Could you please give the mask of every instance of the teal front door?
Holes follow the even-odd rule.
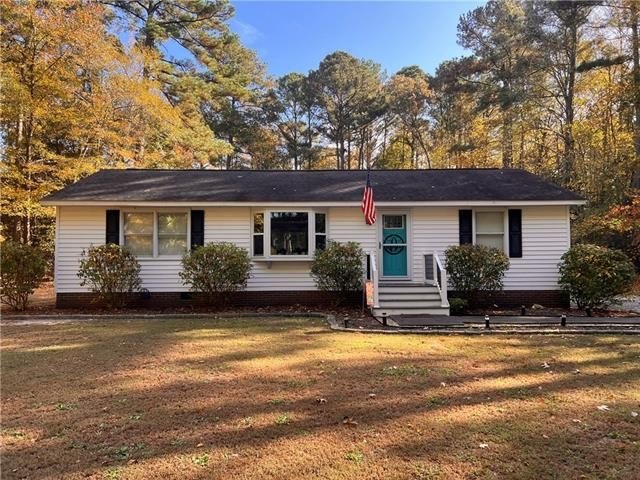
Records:
[[[407,228],[406,222],[407,216],[400,214],[382,214],[382,275],[385,277],[403,277],[407,276]]]

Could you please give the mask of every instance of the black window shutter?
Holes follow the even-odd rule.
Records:
[[[106,222],[105,243],[119,245],[120,234],[119,230],[120,224],[120,210],[106,210]]]
[[[522,209],[511,209],[508,211],[509,227],[509,256],[513,258],[522,258]]]
[[[204,210],[191,210],[191,250],[204,245]]]
[[[473,243],[473,229],[472,214],[472,210],[459,210],[459,241],[460,245]]]

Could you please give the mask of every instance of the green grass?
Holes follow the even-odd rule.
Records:
[[[208,466],[210,458],[208,454],[202,454],[191,457],[191,459],[192,463],[200,467],[204,467]]]
[[[281,414],[278,414],[275,419],[275,423],[278,425],[286,425],[290,423],[291,422],[291,418],[289,414],[285,413]]]

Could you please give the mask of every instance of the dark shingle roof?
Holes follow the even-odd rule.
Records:
[[[162,170],[121,169],[100,171],[48,196],[45,200],[54,204],[60,201],[177,202],[360,202],[366,179],[366,171],[334,171],[186,170]],[[376,202],[481,201],[581,201],[580,196],[523,170],[513,169],[433,169],[429,170],[371,170],[371,179]]]

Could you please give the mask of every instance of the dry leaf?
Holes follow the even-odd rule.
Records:
[[[351,426],[357,426],[358,424],[359,423],[351,418],[352,417],[345,416],[343,419],[343,424]]]

